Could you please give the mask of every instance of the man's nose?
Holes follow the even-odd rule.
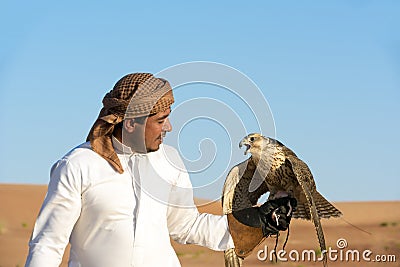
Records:
[[[167,132],[171,132],[172,130],[172,126],[170,122],[169,118],[167,118],[164,123],[163,126],[162,131]]]

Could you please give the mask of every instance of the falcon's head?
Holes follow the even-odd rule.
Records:
[[[271,138],[265,137],[258,133],[252,133],[243,138],[239,144],[239,148],[243,147],[241,146],[246,146],[246,149],[244,153],[246,155],[248,152],[252,154],[252,156],[257,158],[261,158],[261,154],[271,150],[271,149],[275,149],[277,142],[276,140]]]
[[[252,155],[256,156],[260,154],[264,145],[265,140],[266,140],[261,134],[257,133],[252,133],[243,138],[239,144],[239,148],[243,147],[241,146],[246,146],[246,150],[244,151],[244,155],[246,155],[249,151]]]

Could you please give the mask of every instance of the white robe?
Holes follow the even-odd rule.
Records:
[[[101,157],[90,149],[90,143],[85,143],[74,149],[52,167],[48,191],[35,225],[29,245],[29,251],[26,267],[54,267],[60,265],[66,245],[71,242],[69,267],[124,267],[181,266],[170,242],[169,236],[181,243],[202,245],[214,250],[222,251],[234,246],[228,231],[226,216],[199,214],[193,202],[193,194],[189,177],[176,150],[166,145],[161,145],[158,151],[145,154],[134,154],[113,137],[114,147],[125,171],[120,175]]]

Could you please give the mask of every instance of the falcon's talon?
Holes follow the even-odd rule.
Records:
[[[287,214],[287,216],[291,216],[292,211],[293,209],[290,203],[290,201],[288,201],[289,210]]]
[[[279,226],[279,221],[280,215],[278,214],[277,216],[276,212],[278,209],[278,208],[274,210],[272,214],[272,218],[276,221],[276,225]]]

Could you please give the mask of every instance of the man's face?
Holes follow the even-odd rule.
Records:
[[[172,110],[168,109],[164,111],[151,116],[149,116],[145,122],[145,126],[144,133],[145,144],[147,152],[150,152],[158,150],[161,143],[167,132],[171,132],[172,128],[168,117],[171,111]]]
[[[160,145],[161,144],[166,133],[171,131],[172,127],[169,121],[168,117],[171,111],[169,107],[168,109],[164,111],[148,117],[144,118],[129,119],[124,122],[123,141],[124,144],[129,146],[136,152],[143,153],[152,152],[158,150]]]

